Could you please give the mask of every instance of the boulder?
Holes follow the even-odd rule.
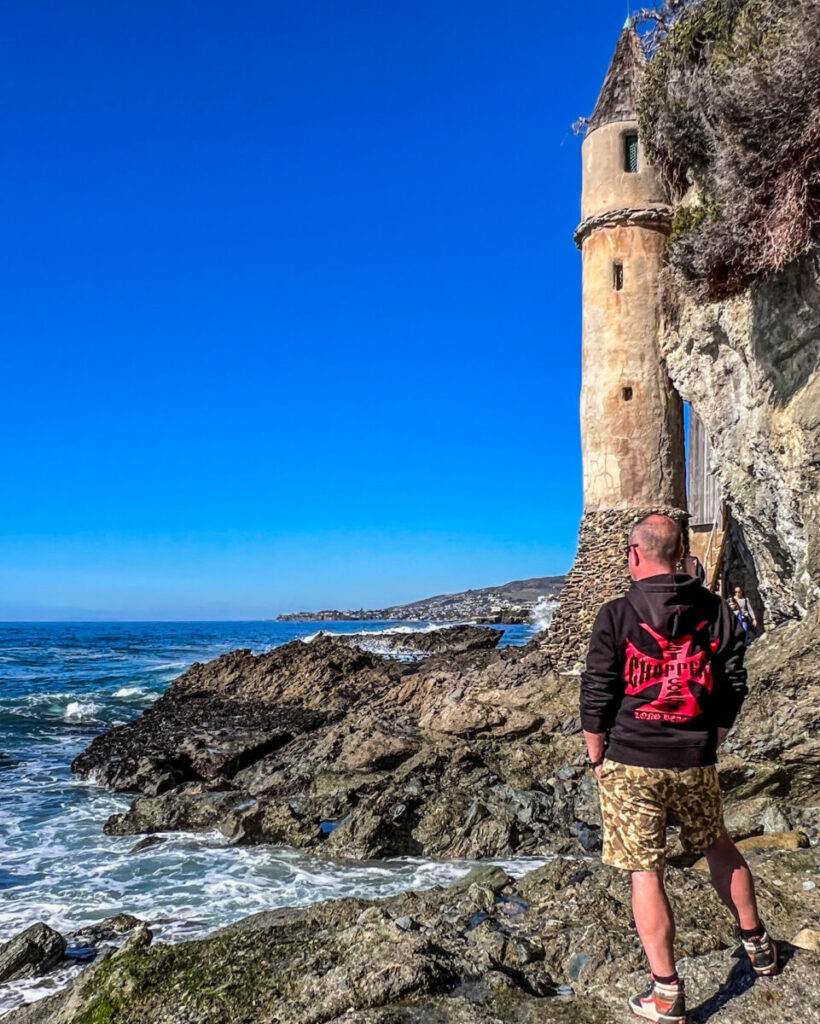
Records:
[[[66,947],[66,940],[61,934],[42,921],[31,926],[0,946],[0,983],[47,972],[64,958]]]

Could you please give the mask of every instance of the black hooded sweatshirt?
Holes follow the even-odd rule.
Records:
[[[732,726],[747,693],[743,628],[725,602],[688,575],[661,574],[634,582],[627,595],[603,605],[596,619],[581,684],[581,718],[584,731],[609,734],[605,756],[620,763],[646,767],[683,768],[712,764],[716,761],[717,729]]]

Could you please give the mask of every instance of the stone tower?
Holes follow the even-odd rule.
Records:
[[[685,507],[685,470],[682,406],[669,381],[658,352],[658,278],[671,213],[661,182],[646,160],[638,137],[637,94],[646,61],[642,41],[629,21],[621,33],[582,147],[583,174],[582,221],[574,237],[582,253],[583,291],[583,335],[581,417],[585,511],[650,507],[657,504]]]
[[[594,618],[602,602],[624,594],[630,582],[624,550],[631,526],[646,513],[663,512],[685,521],[686,484],[682,405],[671,385],[659,352],[659,275],[672,213],[659,178],[646,161],[638,134],[637,97],[647,58],[639,36],[629,20],[620,36],[583,143],[582,219],[574,238],[582,252],[583,318],[581,418],[583,460],[584,508],[575,563],[568,576],[544,645],[558,671],[578,671],[584,660]]]

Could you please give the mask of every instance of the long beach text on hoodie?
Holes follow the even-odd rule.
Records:
[[[606,756],[621,763],[650,767],[690,767],[715,763],[718,727],[731,727],[747,693],[743,630],[726,603],[691,576],[664,574],[634,582],[627,595],[603,605],[596,618],[581,684],[581,721],[585,731],[608,734]]]

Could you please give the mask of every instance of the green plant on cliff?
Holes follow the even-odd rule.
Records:
[[[640,128],[649,159],[657,166],[674,200],[679,202],[694,184],[700,200],[679,215],[668,249],[669,261],[683,285],[706,298],[721,298],[735,293],[790,262],[811,246],[820,216],[820,5],[796,0],[704,0],[679,13],[647,68],[639,101]]]
[[[678,206],[671,223],[667,244],[671,246],[689,232],[697,230],[708,218],[719,219],[720,215],[712,203],[705,201],[695,204]]]

